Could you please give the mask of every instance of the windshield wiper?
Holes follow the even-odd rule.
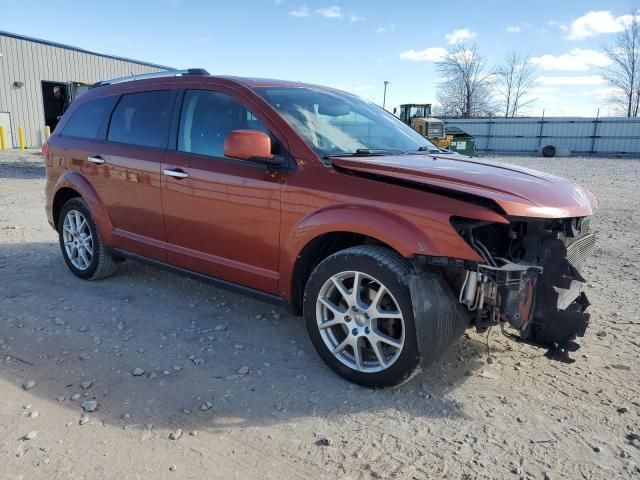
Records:
[[[340,157],[367,156],[376,156],[387,155],[401,154],[406,153],[400,150],[378,149],[374,149],[360,148],[352,152],[339,153],[325,154],[324,158]]]

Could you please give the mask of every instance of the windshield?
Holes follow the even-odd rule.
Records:
[[[260,88],[255,91],[272,105],[298,134],[321,156],[347,154],[356,155],[415,152],[420,151],[438,151],[438,148],[393,115],[374,104],[347,93],[322,91],[304,87],[291,87],[289,88]]]

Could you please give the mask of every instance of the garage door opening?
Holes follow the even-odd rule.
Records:
[[[56,82],[42,81],[42,90],[44,111],[45,125],[50,127],[52,133],[59,121],[59,118],[64,114],[69,103],[69,93],[67,85],[68,84]]]

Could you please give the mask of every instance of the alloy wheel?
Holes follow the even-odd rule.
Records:
[[[83,271],[89,268],[93,255],[93,237],[86,218],[82,213],[77,210],[69,210],[65,216],[63,224],[63,241],[65,250],[68,258],[72,265],[77,269]]]
[[[317,323],[322,339],[329,350],[339,361],[353,370],[370,373],[379,372],[388,368],[398,359],[404,346],[405,332],[404,319],[398,303],[388,288],[375,278],[362,272],[354,271],[345,271],[337,274],[328,279],[320,290],[316,304],[316,315]]]

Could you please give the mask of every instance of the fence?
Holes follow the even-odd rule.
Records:
[[[495,118],[464,119],[445,119],[445,125],[458,127],[475,138],[476,152],[497,153],[536,153],[541,146],[552,145],[559,147],[568,147],[573,154],[640,156],[640,118],[603,117],[599,118],[559,118],[532,117],[528,118]]]

